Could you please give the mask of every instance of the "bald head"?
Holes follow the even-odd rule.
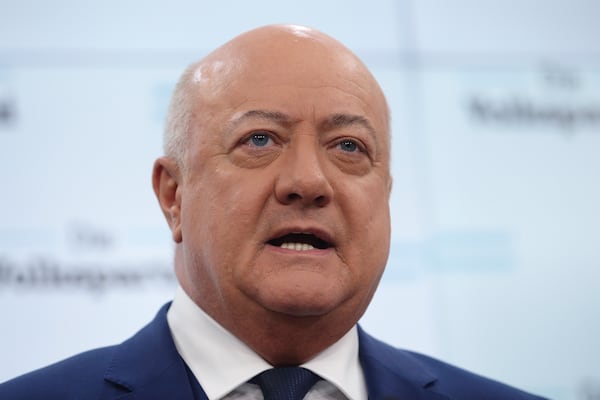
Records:
[[[196,128],[201,129],[200,115],[209,112],[211,107],[237,83],[242,81],[273,85],[297,85],[303,87],[336,86],[350,83],[363,97],[371,99],[370,107],[376,108],[381,116],[383,129],[389,134],[389,112],[385,98],[378,84],[361,60],[341,43],[319,31],[306,27],[294,25],[271,25],[258,28],[242,34],[221,46],[199,61],[189,66],[182,75],[174,91],[168,112],[164,138],[164,150],[166,155],[174,158],[183,168],[190,134]],[[243,93],[236,101],[243,101]]]

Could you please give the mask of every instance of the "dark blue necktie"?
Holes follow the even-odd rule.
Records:
[[[277,367],[265,371],[253,378],[250,382],[258,384],[262,391],[265,400],[302,400],[306,394],[315,383],[321,379],[319,376],[304,368],[298,367]]]

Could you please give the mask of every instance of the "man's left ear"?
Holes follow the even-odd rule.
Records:
[[[169,157],[161,157],[156,160],[154,164],[152,178],[153,188],[161,208],[171,230],[173,240],[177,243],[182,242],[181,217],[181,177],[180,170],[175,160]]]

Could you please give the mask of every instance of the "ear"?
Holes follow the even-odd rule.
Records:
[[[161,157],[156,160],[154,164],[152,178],[153,188],[161,208],[171,230],[173,240],[177,243],[182,242],[181,217],[181,177],[180,170],[176,162],[172,158],[166,157]]]

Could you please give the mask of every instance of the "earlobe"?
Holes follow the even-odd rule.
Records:
[[[177,243],[182,242],[181,219],[181,179],[179,167],[173,159],[168,157],[161,157],[155,161],[153,169],[152,182],[154,191],[164,215],[169,225],[172,235],[173,240]]]

